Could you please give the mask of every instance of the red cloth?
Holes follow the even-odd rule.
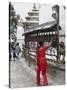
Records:
[[[36,73],[38,74],[36,74],[37,86],[40,86],[40,73],[41,71],[39,67],[36,69]],[[48,82],[46,74],[46,70],[44,70],[42,71],[43,81],[43,85],[46,86],[48,85]]]
[[[48,68],[48,66],[46,58],[46,51],[48,48],[48,46],[46,44],[45,46],[38,48],[37,47],[36,54],[37,62],[36,71],[36,75],[37,85],[40,86],[40,72],[42,72],[43,80],[43,84],[45,87],[48,83],[48,81],[46,76],[46,72]]]
[[[44,45],[46,46],[43,46],[39,48],[37,48],[36,52],[37,64],[40,69],[41,70],[45,70],[49,67],[48,66],[46,58],[46,50],[48,49],[48,45]]]

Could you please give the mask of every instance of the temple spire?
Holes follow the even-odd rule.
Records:
[[[24,17],[27,19],[25,20],[27,21],[23,22],[25,29],[26,30],[28,30],[38,25],[39,25],[39,11],[36,7],[36,4],[34,3],[31,11],[29,13],[28,11],[28,16]]]
[[[34,2],[33,6],[32,11],[36,11],[37,10],[36,5]]]
[[[33,9],[36,9],[36,4],[34,2],[33,7]]]

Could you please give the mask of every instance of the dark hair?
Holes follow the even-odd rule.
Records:
[[[53,40],[52,43],[52,47],[57,47],[57,40]]]
[[[19,43],[15,44],[18,45],[19,45]]]
[[[45,43],[42,41],[40,41],[39,44],[41,46]]]

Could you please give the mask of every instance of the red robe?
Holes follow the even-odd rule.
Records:
[[[36,52],[37,64],[38,67],[41,71],[46,70],[47,70],[48,66],[46,58],[46,50],[48,49],[48,45],[47,45],[37,48]]]

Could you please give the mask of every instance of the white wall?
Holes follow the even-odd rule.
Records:
[[[24,31],[23,27],[19,26],[17,28],[17,41],[22,49],[22,44],[24,44],[24,37],[21,35],[25,32]]]

